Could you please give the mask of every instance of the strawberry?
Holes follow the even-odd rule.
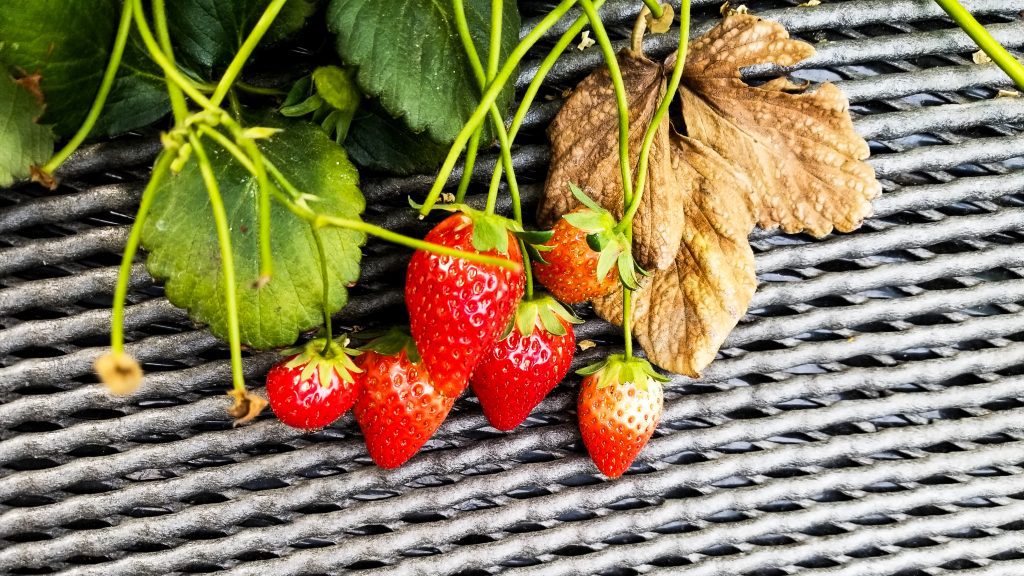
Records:
[[[347,348],[348,340],[344,335],[327,345],[326,339],[321,338],[312,340],[302,347],[285,351],[286,358],[272,367],[266,377],[267,396],[271,407],[278,419],[288,426],[311,431],[321,429],[338,419],[355,403],[362,385],[352,377],[361,370],[354,364],[351,356],[360,352]]]
[[[575,336],[570,324],[581,322],[548,295],[523,301],[518,308],[514,325],[503,339],[494,344],[475,368],[470,379],[471,386],[479,399],[484,413],[495,428],[507,431],[517,427],[555,386],[564,378],[570,367],[575,347]]]
[[[384,336],[368,343],[357,363],[363,370],[358,377],[364,389],[354,408],[354,415],[364,435],[368,452],[376,464],[384,469],[397,467],[414,455],[438,428],[452,408],[455,399],[441,394],[432,383],[411,339],[401,331],[393,330]]]
[[[614,355],[604,361],[577,372],[584,376],[578,401],[578,419],[583,441],[599,470],[611,478],[619,477],[627,470],[655,431],[663,409],[663,394],[661,382],[667,380],[657,373],[645,359]]]
[[[447,397],[455,398],[466,388],[471,370],[508,325],[524,289],[523,270],[513,271],[499,266],[475,263],[461,258],[417,250],[413,255],[407,270],[405,296],[410,318],[411,334],[436,387]],[[425,236],[428,241],[464,251],[474,251],[493,256],[504,255],[509,259],[521,264],[522,258],[518,243],[505,226],[501,217],[470,211],[453,214],[438,225]]]
[[[571,192],[585,205],[563,216],[555,225],[551,237],[543,246],[543,257],[534,265],[534,276],[559,300],[572,305],[610,294],[620,283],[632,289],[638,288],[635,272],[645,273],[636,267],[631,254],[631,243],[617,227],[617,222],[612,214],[597,204],[577,187],[570,183]],[[618,276],[612,274],[613,267],[618,269]]]

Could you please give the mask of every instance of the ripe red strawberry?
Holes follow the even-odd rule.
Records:
[[[533,267],[535,278],[549,290],[561,301],[572,304],[584,302],[611,293],[618,284],[618,279],[609,268],[602,278],[598,278],[598,266],[601,254],[590,247],[587,241],[588,232],[573,225],[566,218],[562,218],[554,225],[552,238],[545,245],[551,250],[543,252],[543,258],[548,263],[536,262]],[[587,208],[580,208],[569,215],[587,212]]]
[[[474,370],[470,382],[490,423],[499,430],[511,430],[524,421],[529,414],[564,377],[570,368],[575,348],[575,337],[571,324],[580,322],[549,296],[541,297],[523,301],[518,307],[515,325],[503,339],[494,344]]]
[[[410,317],[411,334],[436,387],[446,396],[454,399],[466,388],[472,370],[486,351],[500,336],[509,323],[524,289],[523,270],[513,271],[499,266],[475,263],[461,258],[436,254],[418,249],[412,257],[407,270],[405,297]],[[494,222],[501,217],[474,213],[455,213],[437,225],[426,237],[427,241],[466,251],[473,251],[500,257],[504,243],[508,259],[521,264],[522,258],[517,242],[504,226]]]
[[[368,344],[357,361],[363,372],[357,377],[364,389],[354,408],[354,415],[363,432],[369,454],[377,465],[384,468],[396,468],[414,455],[438,428],[452,408],[455,399],[444,396],[432,384],[411,340],[407,335],[397,331],[393,332]]]
[[[343,336],[331,342],[327,356],[323,355],[326,339],[314,339],[301,348],[285,351],[286,358],[271,368],[266,377],[267,395],[271,408],[280,421],[292,427],[310,431],[321,429],[341,417],[355,402],[361,390],[361,384],[353,378],[352,373],[360,371],[353,362],[351,356],[359,352],[347,348],[348,338]]]
[[[582,375],[586,375],[582,383],[578,403],[578,418],[583,441],[599,470],[611,478],[619,477],[626,471],[653,434],[660,419],[663,407],[662,376],[658,375],[646,360],[615,354],[603,362],[578,371]]]

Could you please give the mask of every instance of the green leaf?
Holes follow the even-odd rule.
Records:
[[[175,54],[177,61],[206,79],[219,79],[219,75],[228,65],[268,5],[271,0],[174,0],[166,3],[169,31],[175,47]],[[262,48],[288,38],[303,27],[307,18],[314,13],[318,2],[314,0],[291,0],[285,4],[261,43]]]
[[[308,223],[298,218],[277,201],[272,202],[271,243],[274,259],[274,275],[268,284],[258,289],[252,286],[259,274],[258,261],[257,185],[254,178],[213,142],[206,139],[205,144],[219,182],[231,228],[242,342],[253,348],[269,348],[292,344],[301,332],[322,324],[321,283],[317,251]],[[143,233],[143,244],[150,253],[146,264],[153,277],[165,281],[166,294],[171,303],[187,309],[195,320],[209,324],[212,333],[226,339],[227,333],[219,249],[207,193],[193,155],[180,174],[170,175],[158,191]],[[366,205],[357,185],[359,176],[344,152],[317,127],[308,123],[261,117],[258,124],[284,128],[286,130],[258,143],[264,155],[302,192],[315,196],[308,201],[309,207],[321,213],[357,219]],[[329,262],[330,295],[329,310],[338,311],[347,303],[347,287],[359,278],[360,246],[366,241],[363,233],[324,227],[322,234]]]
[[[502,221],[484,214],[473,218],[473,230],[472,243],[474,248],[481,252],[485,252],[494,250],[501,254],[508,254],[508,230]]]
[[[10,186],[14,181],[23,179],[29,176],[31,166],[44,164],[53,153],[54,137],[50,129],[37,123],[43,111],[43,107],[30,91],[5,74],[0,73],[0,188]]]
[[[120,16],[121,2],[117,0],[73,1],[61,0],[34,0],[30,2],[6,2],[0,12],[0,61],[16,76],[38,73],[42,76],[40,87],[47,106],[42,122],[52,124],[57,135],[68,137],[77,131],[93,102],[112,49]],[[129,39],[121,65],[103,111],[93,130],[93,136],[112,136],[150,124],[169,112],[169,103],[161,73],[149,59],[134,31]]]
[[[398,175],[426,174],[435,172],[448,152],[448,147],[432,140],[425,134],[415,134],[404,126],[401,121],[390,117],[377,105],[364,102],[352,121],[344,145],[355,163],[370,170]]]
[[[322,66],[314,70],[312,77],[317,92],[327,104],[337,110],[344,112],[354,111],[360,103],[361,95],[352,77],[352,73],[335,66]]]
[[[452,3],[432,0],[332,0],[327,9],[328,28],[336,35],[336,52],[348,64],[357,68],[357,81],[365,93],[378,98],[391,117],[401,117],[414,132],[426,132],[437,142],[452,142],[479,102],[480,91],[458,35]],[[466,0],[465,7],[468,24],[481,61],[486,62],[490,23],[490,0]],[[502,57],[507,56],[518,42],[520,19],[515,0],[504,0],[501,40]],[[498,109],[506,113],[513,98],[514,82],[508,82],[497,101]]]

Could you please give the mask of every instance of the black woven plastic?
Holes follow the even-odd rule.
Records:
[[[84,150],[66,168],[56,194],[28,185],[0,192],[0,574],[145,574],[226,571],[234,574],[689,575],[1019,576],[1024,573],[1024,141],[1024,99],[997,93],[1011,84],[994,66],[972,63],[973,44],[928,0],[848,0],[807,7],[781,2],[752,2],[750,8],[816,45],[819,53],[794,72],[799,78],[836,81],[851,99],[858,131],[869,139],[885,192],[862,230],[821,240],[760,231],[753,235],[760,285],[752,307],[701,380],[676,378],[667,386],[666,413],[655,437],[626,477],[609,483],[597,475],[580,444],[574,416],[575,378],[562,383],[521,430],[506,435],[488,428],[473,397],[464,398],[424,452],[394,472],[374,468],[350,417],[317,434],[302,435],[265,416],[251,426],[232,429],[224,411],[229,369],[225,348],[166,301],[140,265],[135,271],[126,321],[132,353],[143,361],[149,379],[137,395],[116,399],[95,384],[90,365],[106,343],[116,265],[148,165],[159,148],[153,137],[130,137]],[[598,52],[573,50],[556,66],[545,90],[553,99],[533,112],[514,156],[528,202],[534,203],[547,168],[546,125],[558,108],[557,97],[601,61]],[[337,324],[372,324],[402,317],[399,279],[408,253],[371,242],[361,282]],[[368,220],[421,235],[427,227],[403,208],[406,195],[423,194],[431,175],[408,178],[367,178]],[[964,1],[1012,49],[1024,47],[1024,0]],[[578,355],[577,365],[622,348],[616,329],[591,319],[577,333],[598,345]],[[611,0],[602,12],[622,39],[639,2]],[[255,387],[275,356],[264,353],[247,357],[246,372]],[[711,25],[718,4],[696,1],[698,29]],[[649,38],[649,52],[663,55],[674,41],[671,34]],[[482,185],[495,161],[484,157],[473,176]],[[523,3],[527,21],[543,6]],[[537,61],[523,67],[522,87]]]

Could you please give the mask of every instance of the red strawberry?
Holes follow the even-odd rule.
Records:
[[[325,357],[324,353],[326,339],[314,339],[301,348],[286,351],[286,358],[271,368],[266,377],[267,395],[271,408],[280,421],[292,427],[310,431],[321,429],[338,419],[355,403],[361,389],[360,383],[353,378],[352,373],[360,371],[353,362],[351,356],[359,352],[347,348],[348,338],[343,336],[332,342]]]
[[[358,378],[364,389],[354,408],[354,415],[363,432],[369,454],[377,465],[384,468],[396,468],[414,455],[438,428],[452,408],[455,399],[444,396],[432,384],[411,340],[408,336],[398,331],[393,332],[368,344],[357,362],[363,371]]]
[[[631,243],[620,229],[613,215],[596,203],[577,187],[570,183],[571,192],[584,206],[565,215],[554,225],[552,237],[544,244],[543,261],[534,265],[534,276],[560,300],[572,304],[583,302],[609,294],[621,283],[634,290],[638,288],[635,272],[645,273],[635,265],[631,252]],[[618,275],[610,273],[617,268]]]
[[[475,263],[461,258],[436,254],[418,249],[412,257],[407,270],[405,298],[409,313],[412,336],[435,385],[446,397],[455,398],[466,388],[472,369],[507,326],[524,289],[523,270],[513,271],[499,266]],[[506,249],[508,259],[522,264],[522,257],[516,240],[503,225],[495,223],[500,217],[475,213],[456,213],[440,223],[426,236],[425,240],[453,248],[498,256]]]
[[[592,249],[587,242],[588,233],[576,227],[563,217],[554,225],[552,238],[545,245],[551,249],[542,253],[546,263],[538,262],[534,263],[533,271],[536,279],[561,301],[572,304],[588,301],[611,293],[618,284],[618,279],[609,269],[601,280],[598,276],[597,271],[600,254]],[[588,209],[581,208],[570,214],[579,213]]]
[[[571,324],[580,322],[548,295],[524,301],[518,307],[515,324],[506,337],[495,344],[475,368],[470,380],[472,386],[490,423],[499,430],[511,430],[523,422],[528,415],[565,376],[571,365],[575,347],[575,337]]]
[[[662,376],[656,373],[646,360],[615,354],[603,362],[578,371],[582,375],[586,375],[582,383],[578,403],[578,418],[583,441],[599,470],[611,478],[619,477],[626,471],[653,434],[660,419],[663,407]]]

